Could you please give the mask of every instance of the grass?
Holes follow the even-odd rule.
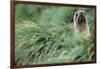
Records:
[[[94,48],[93,40],[94,36],[93,31],[94,29],[92,28],[93,24],[93,17],[91,17],[94,13],[94,9],[88,8],[81,8],[84,9],[89,15],[89,23],[90,31],[91,35],[90,38],[86,39],[83,38],[79,35],[78,34],[75,38],[74,35],[73,28],[71,20],[72,18],[73,13],[80,8],[71,7],[67,7],[49,6],[33,5],[17,4],[15,10],[16,8],[15,17],[15,62],[18,67],[18,65],[35,64],[44,64],[61,63],[79,62],[89,61],[93,61],[94,52],[93,48]]]

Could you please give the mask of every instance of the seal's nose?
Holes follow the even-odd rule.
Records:
[[[84,13],[80,12],[81,15]]]

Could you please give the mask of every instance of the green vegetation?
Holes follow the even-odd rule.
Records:
[[[93,61],[94,50],[93,52],[94,45],[93,43],[94,33],[93,25],[94,19],[94,9],[90,8],[71,7],[50,6],[42,5],[37,5],[21,4],[17,4],[15,8],[16,12],[15,13],[15,62],[18,67],[18,65],[35,64],[44,64],[61,63],[79,62],[89,61]],[[81,37],[78,34],[75,38],[74,35],[72,23],[72,18],[75,11],[79,9],[83,9],[87,12],[88,16],[89,27],[91,35],[92,36],[88,39],[85,39]]]

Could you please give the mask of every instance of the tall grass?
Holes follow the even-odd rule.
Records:
[[[74,12],[79,9],[81,8],[70,7],[49,6],[35,5],[33,5],[17,4],[15,10],[16,8],[15,17],[15,61],[16,65],[36,64],[44,64],[61,63],[79,62],[89,61],[93,61],[93,57],[94,53],[93,48],[94,48],[93,41],[94,36],[93,27],[93,17],[90,17],[94,15],[94,10],[90,8],[82,8],[83,9],[89,14],[88,17],[91,35],[91,37],[87,39],[82,38],[80,35],[78,35],[75,37],[74,38],[73,27],[71,22]]]

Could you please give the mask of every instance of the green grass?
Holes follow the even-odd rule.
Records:
[[[81,8],[69,7],[66,7],[50,6],[32,5],[18,4],[17,4],[15,10],[16,8],[15,17],[15,61],[16,65],[37,64],[44,64],[61,63],[79,62],[89,61],[93,61],[94,49],[93,51],[94,46],[93,41],[94,35],[93,33],[94,29],[92,28],[93,24],[93,17],[91,17],[94,13],[94,9],[88,8],[82,8],[83,9],[87,12],[88,16],[89,24],[90,29],[91,37],[87,39],[82,38],[80,35],[77,35],[75,38],[74,35],[73,27],[71,21],[71,20],[73,13],[77,10]]]

